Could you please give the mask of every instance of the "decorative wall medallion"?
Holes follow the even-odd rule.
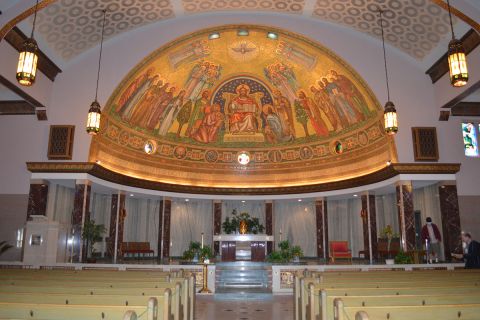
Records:
[[[238,163],[245,166],[246,165],[250,162],[250,156],[248,152],[244,151],[243,151],[238,154],[237,159]]]
[[[217,161],[218,159],[218,152],[214,150],[208,150],[205,154],[205,158],[207,162],[213,163]]]

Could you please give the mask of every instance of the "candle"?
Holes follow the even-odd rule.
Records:
[[[280,243],[282,240],[282,231],[281,227],[279,232],[280,236]]]
[[[204,234],[202,231],[201,236],[201,247],[203,250],[204,246]]]

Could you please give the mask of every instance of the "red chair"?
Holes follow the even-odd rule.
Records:
[[[349,249],[348,245],[348,241],[330,241],[329,244],[329,254],[331,262],[334,263],[336,258],[341,259],[349,259],[351,264],[352,262],[352,255],[350,250]]]

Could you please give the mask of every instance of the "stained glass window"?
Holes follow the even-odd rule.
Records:
[[[476,127],[473,123],[469,122],[466,122],[468,123],[462,123],[462,128],[464,147],[464,151],[466,156],[475,157],[479,157],[478,144]]]

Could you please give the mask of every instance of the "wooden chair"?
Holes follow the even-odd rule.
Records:
[[[352,262],[352,255],[350,250],[349,249],[348,245],[348,241],[330,241],[329,243],[329,247],[330,259],[332,263],[334,263],[336,258],[343,259],[349,259],[351,264]]]

